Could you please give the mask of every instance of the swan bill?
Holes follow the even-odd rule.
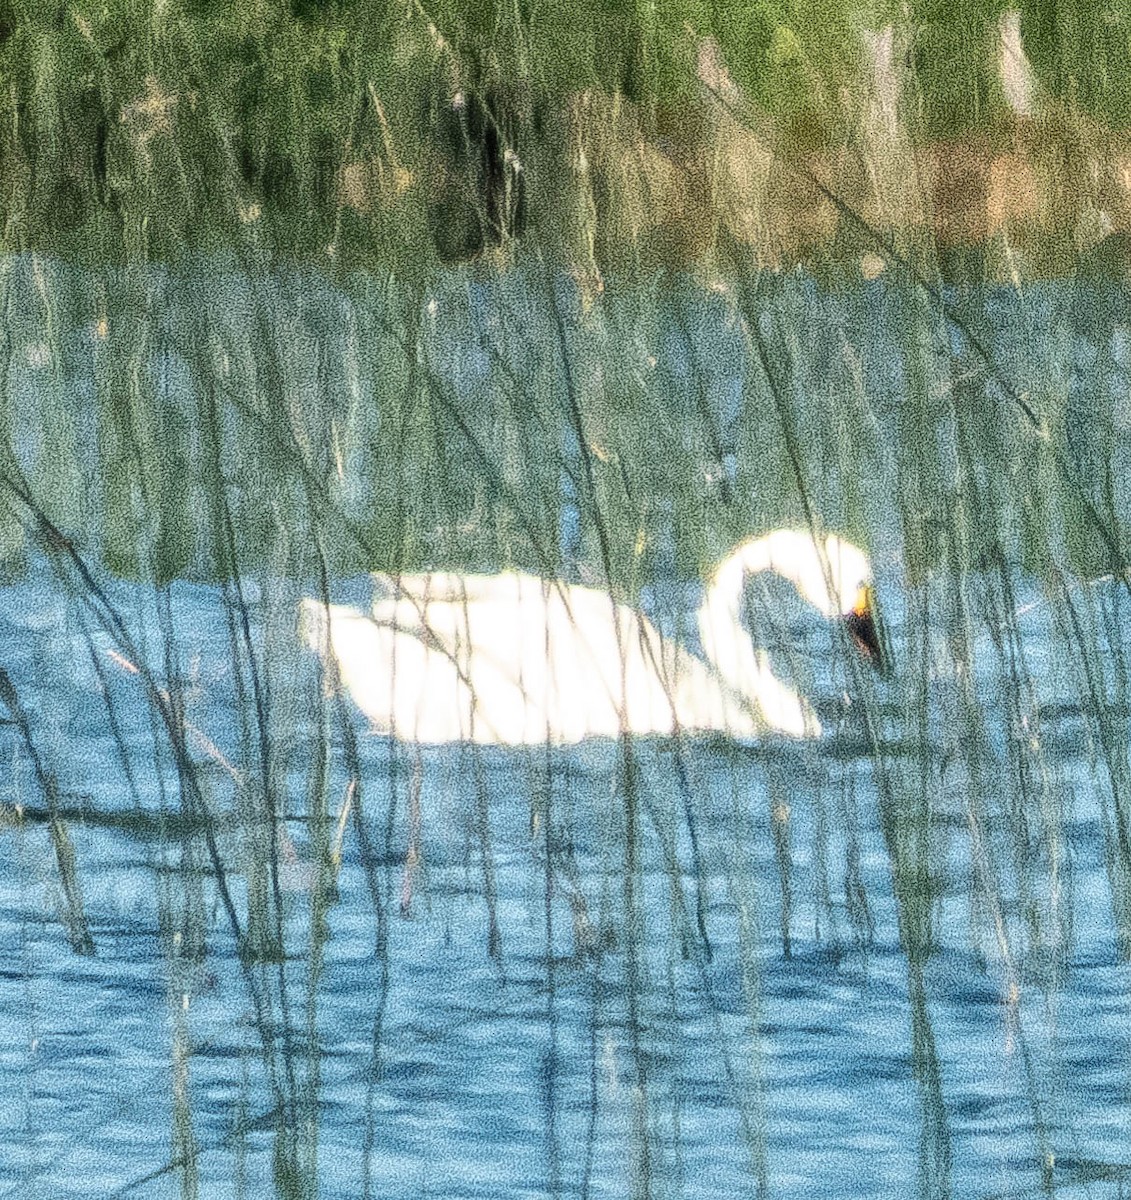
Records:
[[[851,638],[865,659],[881,674],[886,674],[888,664],[884,653],[876,611],[873,588],[869,585],[862,585],[859,589],[854,607],[843,616],[845,626]]]

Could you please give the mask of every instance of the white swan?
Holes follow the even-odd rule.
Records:
[[[805,532],[779,530],[738,545],[712,574],[697,618],[705,660],[658,632],[648,618],[601,590],[514,572],[491,575],[436,573],[374,578],[385,594],[374,600],[371,614],[307,598],[301,603],[300,632],[377,730],[420,743],[476,742],[501,744],[576,743],[590,737],[718,731],[744,741],[774,731],[796,737],[817,737],[822,728],[810,705],[773,674],[767,654],[754,647],[742,623],[743,590],[749,575],[770,570],[788,579],[825,617],[846,617],[856,642],[872,657],[879,658],[870,611],[870,566],[863,552],[833,534],[818,542]]]

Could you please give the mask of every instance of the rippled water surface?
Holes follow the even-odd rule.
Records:
[[[1122,1196],[1127,1187],[1131,806],[1127,593],[1112,582],[1131,498],[1131,337],[1119,283],[925,292],[893,271],[867,285],[769,273],[739,281],[665,278],[653,288],[592,293],[531,267],[488,281],[473,271],[414,281],[253,268],[227,260],[97,271],[26,256],[0,263],[7,333],[0,355],[0,926],[0,1194],[18,1197],[595,1197]],[[877,676],[781,585],[748,587],[748,629],[815,704],[826,733],[810,743],[647,740],[518,750],[393,746],[324,692],[294,627],[303,595],[366,605],[370,570],[532,570],[639,598],[667,634],[682,636],[708,569],[740,537],[813,523],[868,548],[894,652],[890,677]]]
[[[858,716],[832,677],[819,676],[828,734],[819,744],[636,743],[631,777],[617,747],[603,743],[568,751],[394,748],[356,721],[365,845],[347,821],[337,896],[325,911],[319,971],[312,970],[310,831],[300,813],[283,814],[279,878],[286,916],[286,963],[251,963],[281,1038],[284,984],[290,1056],[275,1044],[275,1070],[292,1069],[322,1197],[594,1196],[903,1195],[951,1186],[954,1195],[1118,1196],[1128,1121],[1129,968],[1117,957],[1096,756],[1074,695],[1044,695],[1044,733],[1066,807],[1054,886],[1044,870],[1027,899],[1025,862],[1010,858],[1005,813],[972,814],[965,789],[938,790],[923,861],[933,881],[922,954],[901,933],[876,771]],[[264,1040],[201,838],[171,819],[181,809],[172,762],[152,766],[153,725],[138,682],[97,630],[88,637],[49,579],[31,579],[0,592],[5,668],[30,714],[41,760],[58,778],[95,954],[73,953],[63,919],[66,901],[35,774],[17,728],[1,728],[0,801],[33,814],[0,832],[0,1194],[28,1197],[178,1196],[184,1185],[174,1130],[187,1112],[201,1196],[266,1195],[278,1122],[262,1054]],[[257,836],[237,816],[239,732],[222,607],[214,590],[173,585],[173,627],[221,862],[237,911],[246,912]],[[296,657],[290,693],[271,697],[295,722],[283,771],[300,795],[316,739],[313,664]],[[174,953],[192,920],[159,916],[162,895],[176,914],[195,894],[208,951],[195,964]],[[945,728],[931,751],[892,741],[885,768],[910,781],[946,747]],[[138,630],[157,633],[152,594],[118,585],[113,596]],[[881,683],[873,704],[888,730],[907,727],[898,683]],[[348,784],[335,752],[328,784],[333,821]],[[1029,630],[1037,663],[1045,631],[1037,604]],[[945,724],[948,681],[939,678],[935,724]],[[977,689],[993,705],[995,681],[982,672]],[[982,885],[991,860],[1000,906]],[[899,622],[894,625],[897,663],[908,653]],[[106,716],[105,687],[118,722],[116,737]]]

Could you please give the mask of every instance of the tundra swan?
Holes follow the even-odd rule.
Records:
[[[377,730],[420,743],[476,742],[501,744],[576,743],[593,736],[721,732],[745,741],[773,731],[796,737],[818,737],[821,726],[809,703],[773,674],[767,653],[755,648],[741,621],[746,579],[763,570],[780,574],[827,618],[844,617],[856,642],[869,657],[879,659],[871,615],[870,566],[863,552],[833,534],[819,542],[806,533],[782,529],[738,545],[713,572],[697,617],[704,658],[658,632],[648,618],[601,590],[511,571],[485,575],[440,572],[374,578],[380,592],[369,613],[308,598],[301,603],[300,632]]]

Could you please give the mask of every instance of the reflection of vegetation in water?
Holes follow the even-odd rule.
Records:
[[[798,855],[816,854],[820,923],[837,945],[869,945],[875,910],[853,850],[861,804],[879,803],[906,961],[915,1077],[922,1091],[924,1188],[942,1193],[951,1166],[945,1068],[932,1022],[932,974],[943,882],[956,844],[971,863],[968,904],[975,943],[997,972],[1011,1014],[1029,999],[1028,963],[1047,963],[1052,988],[1072,941],[1063,769],[1046,743],[1043,666],[1033,665],[1014,564],[1040,582],[1059,695],[1078,696],[1095,753],[1114,913],[1126,944],[1131,880],[1121,616],[1125,600],[1077,581],[1115,566],[1106,538],[1121,539],[1121,392],[1107,381],[1121,340],[1119,310],[1095,290],[1072,336],[1074,373],[1047,330],[1064,328],[1059,290],[961,296],[959,318],[1016,373],[1021,405],[922,293],[889,277],[842,293],[796,277],[740,276],[705,293],[691,280],[582,298],[572,286],[528,272],[488,282],[448,276],[423,287],[222,269],[79,274],[50,261],[9,261],[6,489],[10,572],[22,555],[48,558],[103,677],[109,722],[127,687],[150,703],[154,721],[149,762],[118,732],[123,769],[136,781],[157,772],[168,790],[160,812],[108,816],[50,788],[23,813],[50,826],[113,822],[154,843],[174,992],[188,995],[217,935],[208,928],[211,888],[247,878],[220,903],[255,1008],[277,1131],[279,1194],[303,1195],[316,1170],[321,967],[342,847],[361,858],[374,915],[377,1057],[391,912],[427,910],[429,813],[405,751],[387,780],[364,773],[345,698],[332,700],[315,726],[286,698],[312,669],[294,643],[299,583],[370,568],[513,566],[594,581],[631,600],[665,572],[694,578],[741,533],[784,524],[835,527],[871,547],[897,638],[896,698],[846,656],[837,669],[863,704],[864,777],[819,754],[811,765],[821,816],[813,848],[799,844],[791,813],[811,800],[766,747],[762,797],[735,796],[772,834],[784,952],[805,934],[794,915]],[[626,746],[616,778],[619,822],[605,829],[611,884],[585,877],[555,837],[570,788],[531,760],[531,827],[543,848],[546,895],[567,897],[576,957],[552,968],[564,986],[590,962],[624,972],[631,1060],[641,1069],[631,1125],[641,1195],[657,1162],[652,1121],[666,1119],[664,1074],[647,1065],[653,996],[642,948],[657,941],[706,970],[712,879],[724,878],[741,915],[737,938],[752,1016],[759,1011],[758,919],[741,851],[703,840],[698,750],[673,746],[673,785],[660,791]],[[177,660],[192,638],[178,630],[160,590],[176,575],[221,582],[226,624],[207,635],[228,648],[235,727],[221,752]],[[485,916],[485,952],[506,964],[508,935],[494,864],[501,850],[487,775],[470,766],[466,821]],[[157,585],[156,638],[145,647],[103,583],[105,567]],[[768,1171],[756,1062],[732,1081],[756,1176]],[[671,881],[671,919],[662,931],[644,904],[641,853],[655,843]],[[285,921],[296,863],[280,819],[307,821],[306,929]],[[176,1022],[176,1145],[192,1161],[191,1054]],[[55,838],[70,930],[82,919],[82,857]],[[23,719],[46,781],[69,752]],[[599,990],[594,1021],[618,1021],[619,1008]],[[562,551],[563,504],[574,510],[577,533]],[[57,431],[85,424],[61,454]],[[1089,425],[1072,414],[1087,394]]]

